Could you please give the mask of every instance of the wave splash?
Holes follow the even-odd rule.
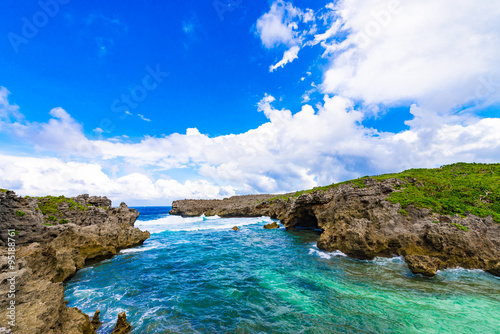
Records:
[[[347,257],[347,255],[342,252],[338,250],[337,250],[333,252],[329,252],[323,251],[318,248],[316,244],[313,244],[309,249],[309,254],[311,255],[318,256],[321,258],[325,259],[329,259],[340,256],[341,257]]]
[[[203,215],[198,217],[191,217],[171,216],[162,217],[157,219],[145,221],[138,220],[134,226],[144,230],[148,230],[151,234],[155,234],[167,231],[175,232],[182,231],[194,231],[213,230],[230,229],[235,226],[242,226],[258,224],[266,224],[274,221],[268,217],[244,218],[230,218],[222,219],[218,216],[208,216]]]

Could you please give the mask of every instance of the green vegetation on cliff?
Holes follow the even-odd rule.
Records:
[[[56,222],[57,217],[63,217],[61,211],[61,207],[65,202],[69,209],[71,210],[87,211],[87,208],[73,200],[64,196],[47,196],[43,197],[38,197],[39,202],[38,207],[44,216],[46,221]]]
[[[451,223],[450,225],[454,226],[463,231],[469,231],[469,227],[466,227],[462,225],[455,223]]]
[[[409,204],[419,208],[429,208],[437,213],[445,215],[465,215],[469,213],[482,217],[492,216],[496,222],[500,223],[500,164],[477,164],[457,163],[434,169],[412,169],[396,174],[389,174],[373,177],[379,181],[394,178],[411,181],[399,191],[391,193],[388,200],[394,203],[400,203],[404,210]]]
[[[286,200],[315,191],[325,191],[332,188],[336,188],[342,184],[349,184],[358,188],[363,188],[367,187],[364,181],[370,178],[379,181],[396,178],[406,182],[398,191],[392,192],[387,199],[393,203],[400,203],[402,207],[401,214],[407,214],[406,208],[410,205],[420,208],[428,208],[439,214],[448,215],[457,214],[463,216],[469,213],[482,217],[492,216],[495,222],[500,223],[500,164],[458,163],[431,169],[411,169],[399,173],[387,174],[371,177],[364,177],[357,179],[278,196],[270,199],[269,201],[280,199]]]
[[[268,199],[269,202],[277,199],[281,199],[286,201],[292,198],[299,197],[301,195],[310,193],[316,191],[325,191],[332,188],[336,188],[343,184],[348,184],[352,186],[355,186],[360,189],[368,187],[364,184],[364,180],[370,178],[369,176],[364,176],[364,177],[356,179],[341,182],[332,184],[326,186],[316,187],[312,189],[299,191],[292,193],[285,194],[276,196],[272,198]]]

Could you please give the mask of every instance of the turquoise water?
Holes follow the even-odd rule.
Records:
[[[135,333],[500,333],[500,279],[481,271],[455,270],[441,271],[433,280],[414,276],[400,258],[363,261],[347,258],[340,251],[332,254],[321,251],[314,246],[319,234],[312,231],[265,230],[261,227],[272,220],[268,218],[223,219],[216,217],[184,218],[166,215],[169,208],[137,208],[142,212],[136,226],[154,232],[143,246],[123,251],[113,258],[80,270],[72,280],[64,285],[69,306],[78,307],[90,316],[99,308],[104,325],[98,333],[109,333],[113,329],[118,312],[125,311]],[[241,227],[239,232],[229,230],[234,225]]]

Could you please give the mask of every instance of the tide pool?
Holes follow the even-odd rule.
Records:
[[[113,258],[80,270],[74,278],[65,284],[65,294],[70,306],[77,307],[91,316],[97,308],[101,310],[101,319],[104,323],[98,333],[109,333],[113,329],[118,312],[125,311],[135,333],[500,333],[500,279],[484,272],[459,269],[441,271],[432,279],[413,276],[401,258],[382,258],[371,261],[362,261],[349,258],[340,252],[326,253],[315,246],[320,233],[311,231],[266,230],[261,227],[272,220],[268,218],[230,218],[208,217],[186,218],[168,215],[168,207],[136,208],[142,213],[135,226],[153,233],[142,246],[122,251]],[[232,226],[239,226],[240,232],[231,231]]]

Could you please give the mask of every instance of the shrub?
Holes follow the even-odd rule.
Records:
[[[387,199],[394,203],[400,203],[404,209],[411,204],[420,208],[427,208],[444,215],[459,215],[463,217],[468,213],[483,217],[492,216],[495,222],[500,223],[500,164],[475,164],[458,163],[434,169],[412,169],[396,174],[390,174],[374,177],[378,180],[394,177],[408,181],[406,186],[399,191],[392,192]]]
[[[454,226],[463,231],[469,231],[469,227],[466,227],[462,225],[455,223],[451,223],[450,225]]]
[[[456,163],[432,169],[412,169],[397,173],[370,177],[378,182],[389,179],[398,179],[404,181],[402,185],[393,187],[398,191],[394,191],[386,198],[389,202],[401,204],[402,209],[406,209],[410,204],[418,208],[427,208],[438,214],[447,215],[459,215],[463,217],[469,213],[481,217],[491,216],[496,223],[500,223],[500,164],[464,163]],[[271,202],[276,199],[288,200],[299,195],[316,191],[325,191],[332,188],[336,188],[342,184],[348,184],[355,187],[365,188],[364,177],[361,178],[288,194],[280,195],[267,200]]]
[[[54,222],[58,219],[54,216],[52,215],[48,217],[47,220],[50,221]]]
[[[49,223],[42,223],[42,225],[47,226],[55,226],[53,224]]]
[[[64,196],[47,196],[43,197],[38,197],[39,201],[38,206],[44,215],[50,214],[61,216],[59,209],[59,204],[64,203],[69,203],[69,210],[74,210],[87,211],[87,208],[71,199]]]
[[[17,209],[16,214],[18,217],[22,217],[26,215],[25,212],[18,210]]]
[[[404,209],[401,209],[397,212],[400,214],[404,216],[408,216],[408,212]]]
[[[68,220],[66,219],[61,219],[59,222],[59,224],[67,224],[68,222]]]

